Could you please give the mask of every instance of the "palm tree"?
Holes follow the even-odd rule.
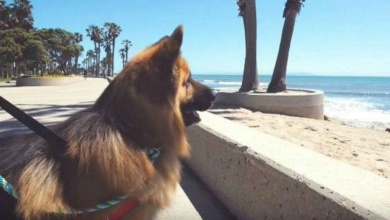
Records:
[[[114,54],[115,48],[115,41],[117,37],[118,37],[121,32],[122,31],[120,26],[114,23],[105,22],[104,27],[107,29],[109,37],[112,43],[112,47],[111,62],[111,72],[113,75],[114,71],[114,58],[115,52]]]
[[[87,66],[87,69],[89,72],[92,66],[92,71],[90,72],[96,72],[93,69],[94,66],[91,64],[93,64],[92,60],[93,60],[95,56],[95,52],[92,50],[88,50],[86,54],[87,64],[88,68]]]
[[[123,48],[122,47],[119,51],[121,59],[122,59],[122,68],[125,64],[125,49]]]
[[[104,57],[101,62],[103,71],[104,74],[107,70],[108,72],[108,69],[107,69],[109,66],[109,61],[110,63],[109,58],[105,57]]]
[[[125,60],[127,63],[128,59],[128,52],[130,47],[133,46],[131,41],[127,39],[126,39],[122,41],[122,45],[124,46],[125,54]]]
[[[4,30],[4,29],[8,28],[10,20],[10,8],[7,6],[5,1],[4,0],[0,0],[0,30]]]
[[[84,69],[88,69],[87,66],[87,58],[85,58],[82,62],[82,64]]]
[[[290,46],[293,34],[296,16],[300,11],[303,4],[304,0],[287,0],[283,14],[283,18],[285,18],[279,50],[271,81],[268,87],[267,92],[272,93],[281,92],[286,90],[286,74],[289,52]]]
[[[79,44],[83,39],[83,35],[77,32],[75,33],[74,34],[74,39],[76,43],[76,44],[80,46],[79,48],[80,49],[76,51],[75,58],[75,68],[77,72],[78,65],[78,61],[82,51],[84,51],[84,48],[80,45]]]
[[[97,63],[96,61],[96,66],[95,71],[96,69],[95,75],[96,77],[99,73],[100,61],[100,52],[101,44],[103,40],[102,36],[103,30],[103,29],[95,25],[90,25],[86,31],[87,31],[87,35],[94,43],[95,52],[97,59],[96,57]]]
[[[110,75],[112,68],[111,69],[112,61],[112,57],[111,44],[112,40],[111,36],[109,32],[109,30],[108,30],[104,32],[103,37],[103,48],[105,49],[106,55],[106,59],[107,59],[105,63],[106,64],[107,76],[111,76]]]
[[[26,30],[30,30],[33,29],[34,20],[32,14],[32,10],[33,6],[31,4],[29,0],[14,0],[14,2],[10,4],[11,12],[11,22],[13,27],[18,27],[22,28]]]
[[[257,30],[256,11],[256,7],[255,0],[237,0],[237,4],[239,8],[239,14],[243,19],[245,34],[246,53],[245,60],[243,78],[240,90],[238,91],[242,92],[248,92],[252,90],[258,90],[258,79],[256,54]]]

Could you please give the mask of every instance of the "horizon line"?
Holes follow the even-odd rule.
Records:
[[[328,77],[373,77],[390,77],[390,73],[388,74],[375,74],[365,75],[357,74],[359,75],[340,74],[322,74],[308,73],[302,72],[304,73],[295,72],[291,72],[293,73],[288,73],[285,75],[290,76],[316,76],[323,77],[321,76]],[[243,73],[229,72],[224,73],[220,72],[212,73],[208,72],[204,72],[196,73],[197,72],[191,74],[196,75],[243,75]],[[270,73],[260,73],[257,75],[262,76],[272,76],[272,74]]]

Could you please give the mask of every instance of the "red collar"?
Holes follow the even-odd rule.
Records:
[[[110,220],[118,220],[128,213],[134,208],[135,208],[136,202],[132,200],[127,200],[119,206],[116,210],[111,213],[107,219]]]

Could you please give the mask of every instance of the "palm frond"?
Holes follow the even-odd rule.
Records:
[[[296,10],[298,13],[299,14],[302,6],[303,7],[304,7],[303,2],[305,2],[305,0],[287,0],[285,4],[285,7],[283,13],[283,18],[285,18],[290,10]]]
[[[237,0],[237,4],[239,8],[238,9],[239,13],[238,14],[239,17],[241,17],[245,14],[246,8],[246,0]]]

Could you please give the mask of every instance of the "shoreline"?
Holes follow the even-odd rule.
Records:
[[[362,104],[357,102],[355,103],[354,99],[349,98],[337,97],[329,97],[325,91],[320,90],[324,92],[324,116],[327,118],[335,121],[339,121],[345,125],[362,128],[384,131],[390,130],[390,110],[386,110],[372,109],[369,110],[365,109],[339,109],[339,107],[334,107],[343,103],[348,102],[355,107],[361,105],[366,105],[367,103]],[[215,87],[214,90],[218,91],[234,91],[238,93],[239,87]],[[260,86],[257,92],[262,93],[266,93],[266,87]],[[307,88],[299,88],[291,87],[287,89],[290,90],[304,90]],[[363,118],[369,118],[372,120],[360,120]],[[317,90],[319,89],[308,89],[311,90]],[[366,117],[362,117],[363,114]],[[385,119],[383,122],[383,117]],[[343,114],[340,113],[343,112]]]
[[[229,105],[224,105],[216,104],[208,111],[215,114],[257,130],[280,138],[303,147],[316,151],[325,155],[364,169],[369,170],[384,178],[390,178],[390,158],[385,155],[390,155],[390,132],[372,129],[351,126],[340,120],[331,118],[327,120],[319,120],[281,115],[256,112],[247,109]]]

